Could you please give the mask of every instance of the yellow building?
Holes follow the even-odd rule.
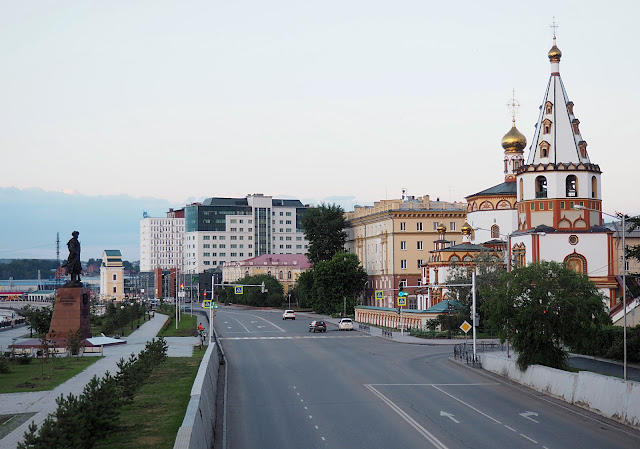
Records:
[[[100,270],[100,300],[117,300],[119,301],[124,299],[124,269],[120,250],[104,250],[102,262]]]
[[[222,276],[223,283],[233,283],[247,276],[252,276],[264,274],[274,277],[283,285],[285,295],[293,288],[299,276],[311,266],[306,255],[302,254],[267,254],[245,260],[227,263],[222,268]]]
[[[401,199],[375,201],[373,206],[355,207],[354,211],[345,214],[347,224],[345,249],[357,255],[368,276],[368,283],[363,301],[364,305],[383,307],[395,307],[394,299],[400,284],[406,286],[409,293],[407,308],[416,309],[417,303],[414,289],[422,283],[422,265],[428,261],[430,251],[436,249],[436,242],[439,238],[438,227],[444,223],[451,233],[460,236],[459,231],[466,220],[467,205],[461,202],[431,201],[428,195],[417,198],[403,194]],[[376,291],[383,292],[382,298],[375,299]]]

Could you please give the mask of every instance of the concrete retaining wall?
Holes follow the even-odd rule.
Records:
[[[203,358],[191,391],[191,397],[182,425],[179,430],[174,445],[174,449],[209,449],[213,446],[214,436],[215,414],[219,362],[219,358],[216,344],[210,344]]]
[[[508,378],[514,381],[548,395],[560,399],[640,430],[640,383],[597,374],[585,371],[574,373],[564,371],[538,365],[531,366],[524,372],[520,371],[513,359],[500,355],[484,354],[482,358],[482,367],[486,370]]]

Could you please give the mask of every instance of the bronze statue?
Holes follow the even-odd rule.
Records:
[[[64,286],[77,285],[81,286],[80,277],[82,269],[80,258],[80,243],[78,239],[79,231],[73,231],[72,235],[73,237],[69,240],[67,244],[69,251],[69,255],[67,261],[62,265],[66,270],[67,274],[69,274],[71,278],[69,282]]]

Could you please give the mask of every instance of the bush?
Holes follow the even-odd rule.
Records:
[[[19,365],[27,365],[31,363],[33,359],[33,357],[29,354],[19,354],[21,355],[16,355],[14,359]]]
[[[10,364],[8,359],[5,355],[0,353],[0,374],[6,374],[10,372]]]

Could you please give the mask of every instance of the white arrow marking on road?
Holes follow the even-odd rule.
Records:
[[[445,416],[447,417],[456,423],[459,423],[459,421],[454,418],[452,414],[442,411],[440,412],[440,416]]]
[[[519,415],[536,423],[538,423],[540,422],[534,419],[530,417],[533,416],[538,416],[538,413],[528,411],[524,413],[520,413]]]

